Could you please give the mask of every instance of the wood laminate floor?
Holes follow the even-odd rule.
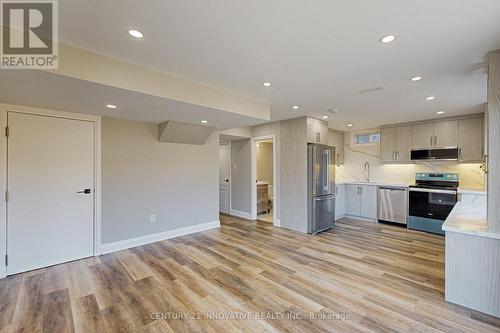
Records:
[[[273,227],[269,223],[251,222],[221,216],[222,228],[212,230],[97,257],[73,262],[9,277],[0,281],[0,332],[254,332],[500,332],[500,320],[444,301],[444,239],[440,236],[408,231],[404,228],[345,219],[336,224],[335,228],[318,236],[311,236]]]

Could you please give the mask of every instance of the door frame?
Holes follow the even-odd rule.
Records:
[[[256,144],[260,141],[267,140],[271,140],[273,144],[273,196],[274,200],[273,205],[273,225],[280,228],[280,222],[277,218],[276,214],[277,210],[276,208],[279,203],[279,199],[276,194],[277,183],[276,174],[276,166],[277,162],[276,155],[276,137],[273,133],[273,135],[269,135],[256,137],[251,138],[250,142],[251,144],[251,207],[251,214],[252,220],[257,220],[257,188],[256,184],[257,178],[257,157]]]
[[[0,104],[0,125],[1,129],[0,142],[0,189],[6,192],[7,186],[7,139],[4,133],[7,122],[7,118],[8,112],[12,112],[61,118],[86,121],[94,123],[94,187],[95,191],[94,196],[93,227],[94,231],[93,244],[93,255],[97,256],[101,254],[101,166],[101,117],[92,115],[81,114],[44,109],[25,106],[5,104]],[[0,202],[0,250],[1,259],[0,270],[0,278],[7,277],[7,267],[3,258],[7,253],[7,203],[3,198]]]
[[[228,146],[229,154],[229,181],[228,185],[229,191],[228,196],[229,194],[229,201],[228,212],[224,214],[228,214],[229,215],[232,209],[231,187],[232,166],[231,151],[232,153],[231,146],[231,141],[227,142],[229,143],[221,144],[219,144],[219,148],[224,145]],[[220,160],[219,162],[219,169],[220,167]],[[220,189],[220,185],[219,183],[219,187]]]

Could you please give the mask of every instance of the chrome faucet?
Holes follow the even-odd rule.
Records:
[[[370,166],[369,162],[365,162],[364,167],[364,176],[367,182],[371,181],[370,180]]]

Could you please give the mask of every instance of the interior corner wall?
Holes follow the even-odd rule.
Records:
[[[251,215],[251,148],[250,139],[231,141],[231,210],[246,213]]]
[[[146,123],[108,118],[102,118],[102,244],[158,233],[219,220],[218,185],[219,170],[218,149],[218,134],[213,134],[204,145],[197,145],[162,143],[158,141],[158,125]],[[150,222],[150,214],[156,215],[156,222]]]

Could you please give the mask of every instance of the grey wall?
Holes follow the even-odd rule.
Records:
[[[218,193],[218,135],[213,134],[203,146],[165,143],[158,142],[158,125],[107,118],[102,118],[102,243],[108,243],[213,221],[219,220]],[[150,223],[150,214],[157,214],[156,222]]]
[[[256,147],[257,167],[257,181],[266,181],[270,184],[273,184],[273,144],[268,142],[260,142],[258,147]]]
[[[251,164],[250,139],[231,141],[231,209],[251,214]]]

